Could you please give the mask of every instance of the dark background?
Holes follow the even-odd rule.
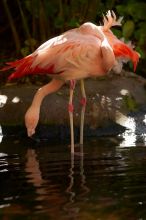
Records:
[[[125,42],[131,41],[135,46],[137,51],[142,55],[137,69],[137,73],[145,77],[146,77],[145,67],[146,55],[146,5],[145,1],[128,0],[130,1],[110,0],[105,1],[97,0],[1,0],[0,5],[0,66],[3,66],[6,61],[13,60],[24,57],[35,50],[39,45],[50,38],[60,34],[66,30],[76,27],[85,22],[90,21],[99,25],[102,21],[102,15],[106,13],[110,9],[114,10],[117,16],[123,16],[123,27],[114,28],[111,30],[120,38],[124,37]],[[0,80],[5,80],[6,74],[0,72]]]

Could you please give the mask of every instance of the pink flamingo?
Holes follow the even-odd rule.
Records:
[[[58,90],[66,81],[70,81],[70,95],[68,107],[70,121],[71,143],[71,153],[74,153],[74,139],[73,116],[73,96],[76,80],[80,80],[81,84],[81,88],[82,98],[81,102],[82,106],[81,114],[80,135],[80,144],[83,145],[83,139],[84,117],[86,102],[86,96],[84,86],[84,78],[101,76],[107,74],[110,70],[114,68],[119,71],[122,69],[121,64],[125,59],[132,60],[134,67],[134,72],[136,69],[137,63],[139,59],[139,54],[115,36],[110,29],[112,26],[121,25],[121,19],[117,20],[114,11],[108,11],[106,15],[103,18],[103,26],[98,26],[89,22],[83,24],[78,28],[73,29],[49,40],[43,44],[31,54],[19,60],[13,62],[9,62],[7,67],[3,68],[3,70],[14,68],[15,72],[10,75],[9,79],[18,78],[28,74],[49,74],[52,79],[52,81],[45,85],[37,91],[31,105],[25,115],[25,123],[27,130],[28,136],[32,136],[35,132],[35,129],[38,123],[41,103],[45,96]]]

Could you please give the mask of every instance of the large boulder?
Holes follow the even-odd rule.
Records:
[[[132,73],[123,72],[120,76],[115,74],[95,79],[85,79],[85,85],[87,97],[87,104],[85,116],[85,136],[115,135],[124,132],[126,128],[131,129],[132,123],[131,121],[134,120],[136,124],[137,130],[140,134],[146,130],[145,126],[146,100],[146,80]],[[69,121],[68,110],[69,88],[69,84],[65,84],[58,92],[48,95],[44,100],[41,107],[40,119],[37,131],[37,136],[44,138],[56,137],[57,136],[63,138],[69,136]],[[31,103],[35,93],[39,87],[34,85],[20,85],[12,84],[4,86],[0,89],[0,123],[5,133],[9,132],[13,133],[14,129],[11,127],[21,127],[24,131],[24,116],[27,109]],[[80,92],[80,85],[78,81],[75,89],[74,98],[74,122],[76,130],[77,137],[79,132],[81,103],[80,102],[81,97]],[[21,133],[21,128],[17,132]]]

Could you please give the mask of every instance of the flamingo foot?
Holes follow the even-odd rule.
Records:
[[[75,153],[72,153],[76,156],[84,156],[85,154],[83,151],[83,144],[77,143],[73,145],[75,146],[73,147],[77,150],[73,152]],[[71,145],[68,145],[68,148],[71,148]]]

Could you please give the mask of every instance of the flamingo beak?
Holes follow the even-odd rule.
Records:
[[[140,56],[141,55],[137,52],[135,50],[132,58],[134,73],[136,70],[137,66]]]
[[[133,63],[133,68],[134,72],[136,72],[137,64],[139,62],[135,61]]]

